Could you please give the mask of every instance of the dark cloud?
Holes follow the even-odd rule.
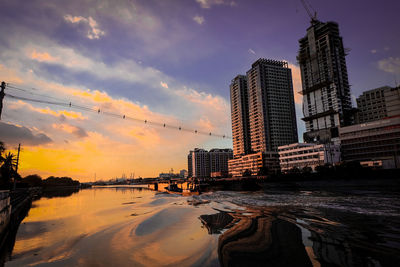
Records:
[[[32,146],[44,144],[52,142],[52,140],[46,135],[42,133],[34,134],[31,130],[27,128],[22,126],[18,126],[11,124],[0,122],[0,140],[4,142],[7,145],[14,145],[20,143],[26,145],[30,145]]]
[[[77,137],[81,137],[79,138],[85,137],[89,136],[88,135],[86,131],[82,128],[77,126],[72,126],[74,127],[73,134]]]

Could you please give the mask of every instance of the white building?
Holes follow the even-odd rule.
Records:
[[[282,172],[286,172],[292,168],[296,168],[301,169],[305,167],[311,167],[314,171],[316,166],[327,164],[335,164],[341,161],[340,145],[332,144],[325,144],[303,143],[296,143],[292,144],[278,147],[280,166]]]
[[[244,176],[245,172],[249,172],[253,176],[257,176],[261,168],[266,168],[266,173],[277,173],[279,169],[278,153],[272,151],[264,153],[261,152],[250,154],[229,160],[228,164],[229,168],[229,174],[233,177],[240,177]]]

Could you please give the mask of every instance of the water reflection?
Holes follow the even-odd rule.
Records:
[[[229,227],[232,222],[235,222],[233,217],[226,212],[220,212],[216,214],[206,215],[202,215],[199,217],[204,226],[207,228],[209,234],[220,234],[223,229],[231,228]]]
[[[208,229],[210,234],[219,232],[224,224],[228,229],[218,238],[218,253],[221,266],[312,266],[304,245],[302,241],[302,232],[296,225],[271,215],[253,213],[251,214],[235,213],[229,214],[225,212],[221,212],[213,215],[207,215],[201,216],[201,219]],[[230,223],[236,220],[235,224]]]
[[[374,220],[362,215],[340,214],[334,211],[320,211],[313,209],[260,208],[256,209],[252,208],[245,211],[221,212],[210,215],[203,215],[199,218],[210,234],[221,234],[218,239],[218,253],[220,266],[369,266],[398,266],[399,258],[399,233],[398,229],[385,229],[388,225],[380,225],[381,230],[371,229],[377,226]],[[384,239],[378,237],[380,232],[387,234]],[[342,223],[335,222],[334,219],[342,221]],[[388,239],[394,242],[387,243]]]
[[[10,224],[3,234],[2,232],[2,238],[4,238],[2,245],[1,243],[0,252],[0,266],[4,266],[5,262],[9,260],[11,257],[12,252],[14,248],[16,240],[16,236],[20,225],[22,221],[28,213],[31,207],[31,203],[30,202],[25,205],[25,206],[21,208],[17,214],[14,214],[10,220]]]
[[[67,187],[65,188],[59,188],[61,189],[54,188],[44,189],[42,192],[41,197],[49,198],[60,197],[66,197],[70,196],[75,193],[79,192],[80,189],[76,187]]]
[[[19,229],[15,246],[7,266],[20,266],[48,264],[66,266],[149,266],[172,265],[187,266],[196,265],[200,266],[217,264],[216,238],[208,235],[201,227],[201,222],[197,219],[201,214],[210,213],[211,208],[204,206],[197,209],[186,205],[186,199],[176,195],[166,194],[157,194],[152,190],[137,188],[93,188],[82,190],[67,197],[42,198],[36,201]]]
[[[128,187],[89,188],[61,197],[44,197],[34,202],[29,214],[20,225],[12,253],[5,266],[49,265],[70,266],[157,266],[165,265],[182,266],[259,266],[396,266],[399,261],[400,233],[400,216],[385,217],[381,216],[362,215],[335,209],[326,209],[311,207],[305,204],[316,202],[312,195],[301,196],[304,206],[262,206],[233,204],[239,199],[244,199],[250,203],[255,203],[263,197],[256,193],[241,193],[227,192],[223,194],[216,192],[188,197],[145,189]],[[288,195],[263,195],[264,199],[281,201],[294,193]]]

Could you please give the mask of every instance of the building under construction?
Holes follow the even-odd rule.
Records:
[[[303,111],[306,128],[304,135],[304,141],[309,142],[318,142],[325,143],[334,140],[338,135],[338,127],[352,124],[352,107],[345,56],[346,52],[343,46],[342,38],[339,33],[338,23],[332,22],[323,23],[314,18],[311,21],[311,25],[307,30],[307,35],[299,40],[300,48],[297,59],[300,65],[302,81],[302,91],[300,92],[303,96]]]

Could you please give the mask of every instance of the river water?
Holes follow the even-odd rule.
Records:
[[[190,196],[183,196],[134,187],[100,187],[76,191],[48,194],[33,202],[31,209],[21,224],[6,256],[5,266],[219,266],[400,266],[400,194],[396,188],[381,190],[309,190],[273,188],[255,192],[219,191]]]

